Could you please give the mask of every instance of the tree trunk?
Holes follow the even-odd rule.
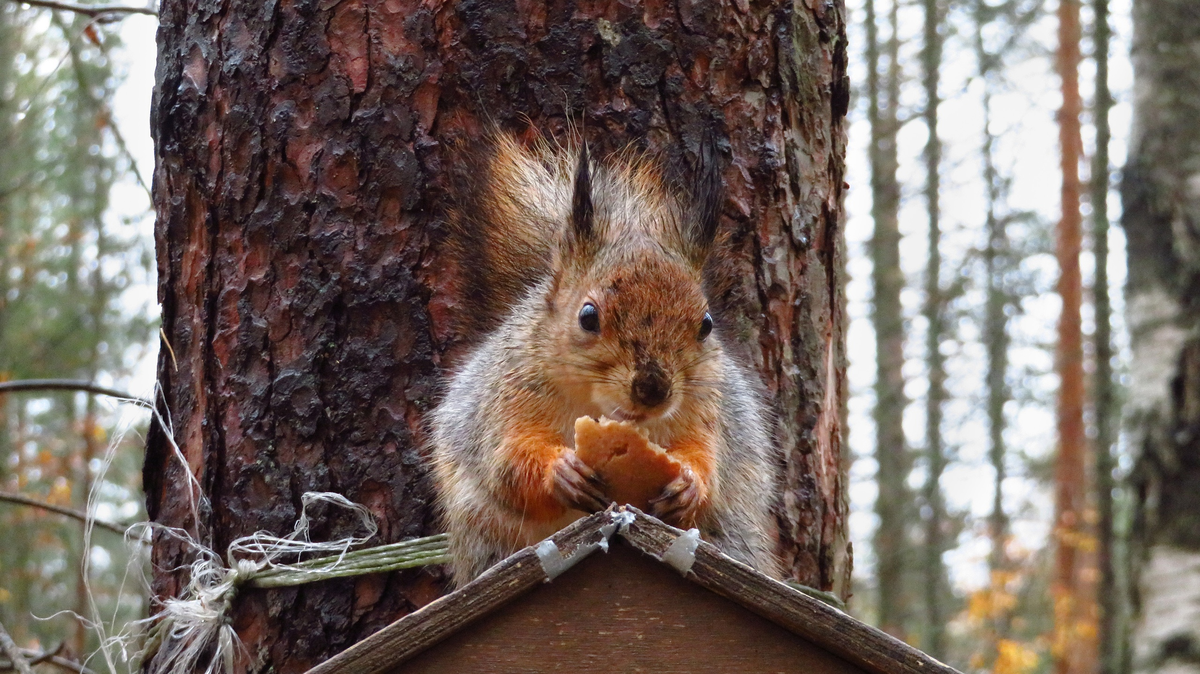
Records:
[[[1057,231],[1056,250],[1060,272],[1057,288],[1062,304],[1058,327],[1056,367],[1060,380],[1057,415],[1058,451],[1055,467],[1055,572],[1052,590],[1054,605],[1054,635],[1052,651],[1056,674],[1090,674],[1095,663],[1095,632],[1094,599],[1084,573],[1088,540],[1095,541],[1085,520],[1086,496],[1086,441],[1083,416],[1084,382],[1081,317],[1082,285],[1079,261],[1082,243],[1079,167],[1082,151],[1080,126],[1081,102],[1078,79],[1080,55],[1079,0],[1060,0],[1057,61],[1063,100],[1059,115],[1062,181],[1061,197],[1062,213]]]
[[[1139,616],[1133,640],[1136,672],[1200,673],[1200,489],[1200,338],[1195,329],[1200,316],[1200,126],[1200,97],[1200,11],[1193,0],[1138,0],[1134,5],[1135,122],[1122,187],[1128,260],[1127,312],[1132,344],[1131,384],[1127,422],[1136,456],[1133,474],[1138,511],[1137,531],[1141,556]]]
[[[985,0],[975,0],[972,13],[974,19],[973,44],[982,91],[982,140],[980,150],[985,197],[986,239],[982,256],[986,275],[983,338],[987,356],[986,389],[986,407],[989,442],[989,462],[993,470],[993,489],[992,508],[988,518],[988,534],[991,544],[988,564],[992,591],[1004,591],[1010,564],[1007,552],[1010,524],[1004,503],[1004,486],[1007,476],[1007,451],[1004,436],[1006,425],[1005,404],[1013,398],[1007,380],[1010,338],[1006,310],[1013,304],[1009,280],[1016,270],[1007,237],[1007,217],[999,212],[1009,183],[1001,176],[996,161],[996,137],[990,125],[993,114],[993,97],[995,73],[1002,68],[1005,49],[989,49],[985,41],[985,32],[994,25],[1001,25]],[[986,619],[981,647],[986,668],[996,671],[1000,656],[1000,642],[1008,637],[1013,611],[993,611]]]
[[[1109,254],[1108,236],[1110,225],[1107,202],[1110,188],[1109,145],[1111,138],[1109,113],[1113,103],[1108,81],[1108,61],[1111,38],[1108,0],[1093,0],[1095,81],[1094,121],[1096,132],[1096,149],[1091,172],[1091,194],[1093,243],[1095,264],[1094,299],[1096,329],[1094,336],[1096,362],[1093,391],[1096,434],[1095,486],[1097,506],[1097,564],[1100,574],[1097,595],[1100,622],[1097,636],[1099,647],[1099,674],[1118,674],[1127,640],[1123,617],[1125,603],[1118,580],[1114,506],[1115,436],[1119,414],[1112,368],[1113,350],[1111,331],[1111,307],[1107,269]]]
[[[903,640],[908,636],[904,577],[910,550],[908,535],[912,523],[913,499],[906,480],[912,463],[903,428],[903,414],[907,404],[903,375],[905,332],[901,294],[906,282],[900,263],[899,207],[901,198],[897,156],[898,110],[901,70],[898,57],[897,2],[893,2],[889,11],[891,31],[886,48],[886,70],[882,66],[874,0],[866,0],[868,117],[871,128],[870,148],[873,236],[870,244],[873,266],[872,320],[876,338],[876,366],[874,418],[876,429],[877,495],[875,509],[879,522],[872,541],[877,562],[878,604],[878,623],[881,629]],[[885,70],[884,81],[880,82],[880,70]]]
[[[0,162],[0,212],[0,251],[5,251],[0,257],[0,344],[7,343],[10,307],[8,297],[12,281],[10,277],[11,261],[7,252],[15,242],[15,228],[13,224],[13,209],[9,197],[10,186],[17,177],[17,172],[11,162]],[[12,26],[17,7],[14,3],[7,3],[0,10],[0,92],[7,92],[14,81],[16,49],[15,31]],[[11,414],[7,394],[0,393],[0,485],[6,480],[10,469],[10,456],[14,447],[9,419]],[[5,95],[0,95],[0,138],[10,138],[14,136],[17,106]],[[0,356],[0,383],[13,377],[8,357]]]
[[[490,123],[517,133],[531,126],[559,138],[573,122],[600,153],[634,145],[678,157],[694,149],[715,120],[732,155],[722,219],[737,247],[729,266],[741,281],[728,314],[776,404],[785,459],[779,548],[793,579],[846,596],[850,569],[843,432],[845,381],[842,205],[847,87],[843,3],[720,3],[691,0],[633,8],[616,1],[587,4],[468,0],[443,4],[412,0],[262,3],[167,0],[162,4],[155,106],[157,245],[164,336],[158,376],[182,454],[207,495],[193,521],[183,469],[157,425],[148,440],[145,475],[149,514],[154,521],[192,531],[222,554],[233,538],[258,530],[290,532],[305,490],[336,491],[370,508],[381,524],[379,543],[438,531],[423,453],[423,416],[434,404],[442,368],[453,365],[469,336],[454,330],[455,284],[435,246],[449,173],[449,144],[474,140]],[[232,622],[245,642],[251,671],[300,672],[441,594],[445,581],[436,569],[311,584],[297,589],[242,592]],[[180,593],[187,556],[178,544],[159,536],[154,549],[156,595]],[[354,523],[328,514],[317,519],[314,538],[345,534]]]
[[[923,311],[927,321],[926,354],[928,373],[928,388],[926,400],[926,441],[927,473],[922,496],[928,511],[925,519],[922,567],[926,630],[926,648],[933,657],[945,658],[945,625],[949,611],[944,604],[948,586],[942,555],[948,547],[946,529],[948,523],[940,483],[946,464],[941,431],[943,405],[947,398],[945,357],[940,350],[941,343],[948,336],[944,319],[947,301],[941,282],[940,165],[942,150],[938,129],[940,99],[939,87],[942,58],[942,11],[937,0],[923,0],[924,30],[921,58],[925,101],[923,117],[929,134],[924,152],[926,174],[925,195],[929,225],[925,304]]]

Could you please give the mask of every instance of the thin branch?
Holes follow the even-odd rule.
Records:
[[[33,649],[25,648],[21,649],[23,655],[27,658],[30,665],[35,666],[51,659],[61,653],[65,645],[62,641],[55,649],[40,652]],[[11,665],[6,668],[12,670]]]
[[[76,510],[39,501],[22,495],[4,491],[0,491],[0,501],[12,503],[42,509],[81,521],[86,522],[90,520],[95,526],[100,527],[121,535],[125,535],[126,527],[102,520],[88,517],[87,513]]]
[[[5,629],[0,623],[0,651],[4,652],[11,662],[11,666],[20,674],[33,674],[33,670],[19,648]]]
[[[34,7],[73,12],[95,19],[106,18],[111,19],[116,17],[112,15],[129,14],[139,14],[158,17],[158,13],[154,9],[137,7],[100,5],[90,6],[52,0],[11,0]]]
[[[79,88],[82,95],[89,100],[103,118],[107,127],[112,134],[119,150],[130,163],[130,169],[138,184],[146,193],[149,202],[153,204],[153,196],[139,169],[137,162],[130,150],[113,117],[110,109],[103,99],[95,101],[90,94],[91,88],[86,78],[84,69],[80,66],[81,60],[76,44],[78,36],[74,39],[70,38],[65,25],[61,25],[64,35],[68,36],[67,43],[69,56],[75,64],[75,72],[79,82]],[[101,51],[107,55],[107,51],[104,46],[98,44]],[[60,22],[56,15],[55,22]]]
[[[80,674],[95,674],[95,672],[78,662],[61,656],[62,644],[57,648],[51,651],[40,652],[29,649],[21,649],[23,655],[27,658],[30,666],[44,663],[56,666],[64,670]],[[0,672],[13,671],[15,667],[10,663],[0,662]]]
[[[60,656],[55,655],[45,662],[51,664],[67,671],[73,672],[77,674],[95,674],[94,670],[91,670],[79,662]]]
[[[105,114],[108,119],[108,129],[112,134],[119,150],[125,155],[130,167],[132,173],[138,184],[145,192],[151,205],[151,210],[153,207],[153,193],[141,174],[136,160],[129,148],[115,121],[112,117],[111,113],[105,105],[104,110]]]
[[[153,404],[147,400],[136,397],[124,392],[96,385],[84,380],[52,379],[31,379],[0,382],[0,394],[10,392],[45,390],[58,390],[81,391],[99,395],[109,396],[147,408],[152,408]]]

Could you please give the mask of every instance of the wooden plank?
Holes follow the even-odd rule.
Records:
[[[686,578],[733,601],[873,674],[959,674],[955,669],[900,641],[784,584],[757,572],[751,568],[724,555],[709,543],[701,542],[696,552],[696,560]],[[682,532],[639,512],[635,522],[623,530],[622,537],[647,554],[658,558]]]
[[[523,674],[527,672],[569,672],[573,674],[610,674],[614,672],[652,672],[656,674],[765,674],[802,671],[808,674],[866,674],[863,670],[754,613],[680,577],[677,572],[623,542],[613,542],[609,554],[594,554],[556,581],[538,587],[392,669],[389,674],[445,674],[449,672],[500,674]]]
[[[307,674],[376,674],[389,670],[400,663],[548,580],[533,547],[519,551],[464,587],[431,603],[395,622],[336,656],[310,670]],[[581,547],[599,540],[599,527],[611,522],[611,515],[604,511],[577,521],[552,537],[564,557],[568,557]]]

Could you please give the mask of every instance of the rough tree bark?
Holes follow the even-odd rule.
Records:
[[[1138,0],[1134,5],[1135,120],[1122,187],[1128,260],[1127,313],[1132,343],[1131,382],[1127,422],[1136,458],[1133,477],[1139,516],[1134,528],[1141,554],[1139,617],[1133,639],[1135,672],[1200,673],[1200,488],[1200,332],[1200,145],[1200,9],[1193,0]]]
[[[379,519],[383,542],[437,531],[422,452],[422,417],[434,403],[441,369],[452,364],[467,336],[454,332],[454,277],[443,268],[436,247],[451,144],[474,140],[489,123],[518,133],[531,126],[558,137],[574,122],[601,153],[633,144],[680,157],[694,151],[705,129],[717,124],[731,154],[722,224],[733,231],[739,287],[727,317],[776,401],[786,462],[778,544],[794,579],[846,595],[850,565],[842,426],[845,386],[842,205],[847,85],[843,2],[598,2],[358,0],[284,0],[278,3],[165,0],[162,4],[155,106],[157,246],[165,347],[158,366],[163,398],[188,467],[208,495],[193,522],[182,467],[158,428],[148,440],[145,476],[149,515],[156,522],[192,530],[217,552],[252,530],[290,531],[305,490],[333,490],[368,506]],[[321,583],[290,590],[243,592],[234,607],[234,625],[247,645],[249,671],[300,672],[443,592],[436,569]],[[157,596],[180,592],[186,556],[178,544],[159,537],[154,544]],[[320,519],[314,537],[343,533],[352,523],[330,515]]]
[[[876,428],[877,496],[874,508],[879,520],[873,539],[877,567],[878,601],[878,623],[881,629],[903,640],[908,636],[908,614],[904,580],[910,549],[907,536],[911,527],[914,500],[906,482],[912,463],[903,427],[903,415],[908,402],[904,390],[903,364],[906,333],[900,294],[906,283],[900,261],[899,215],[901,192],[898,176],[898,109],[902,75],[898,55],[900,42],[896,31],[898,2],[891,3],[889,14],[890,35],[886,44],[886,69],[882,64],[875,0],[866,0],[866,40],[868,115],[871,131],[870,150],[873,234],[870,245],[873,267],[872,321],[876,338],[876,374],[873,416]]]

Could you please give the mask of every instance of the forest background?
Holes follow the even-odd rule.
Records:
[[[848,167],[850,418],[855,593],[849,611],[964,670],[1019,674],[1047,671],[1132,670],[1134,653],[1126,646],[1134,617],[1128,537],[1135,508],[1127,478],[1136,458],[1116,421],[1128,377],[1129,341],[1124,326],[1125,249],[1121,228],[1096,236],[1120,216],[1119,182],[1132,120],[1132,10],[1127,0],[1075,3],[1082,102],[1081,166],[1094,191],[1077,211],[1088,220],[1083,250],[1073,256],[1081,270],[1083,351],[1078,372],[1086,458],[1064,476],[1060,459],[1060,279],[1055,233],[1063,210],[1060,159],[1062,8],[1053,0],[849,0],[853,89]],[[153,163],[148,114],[154,62],[154,17],[138,11],[103,14],[0,0],[0,380],[74,379],[150,400],[158,346],[149,177]],[[87,660],[98,646],[97,635],[62,610],[117,624],[145,615],[145,588],[126,567],[139,543],[12,499],[18,497],[77,511],[90,507],[98,520],[126,524],[143,518],[140,469],[148,412],[110,396],[42,390],[0,393],[0,500],[0,617],[0,621],[29,655],[54,654],[60,667]],[[1063,479],[1077,481],[1084,491],[1077,530],[1058,527]],[[1110,142],[1098,124],[1097,64],[1113,92]],[[1055,556],[1065,540],[1082,555],[1064,592]],[[1111,13],[1112,38],[1098,28],[1097,8]],[[1114,584],[1101,611],[1095,588],[1107,578]],[[1111,526],[1103,518],[1101,492],[1113,495]],[[1098,46],[1111,40],[1111,58],[1100,64]],[[1110,180],[1088,168],[1098,154]],[[1107,549],[1100,530],[1113,532]]]

